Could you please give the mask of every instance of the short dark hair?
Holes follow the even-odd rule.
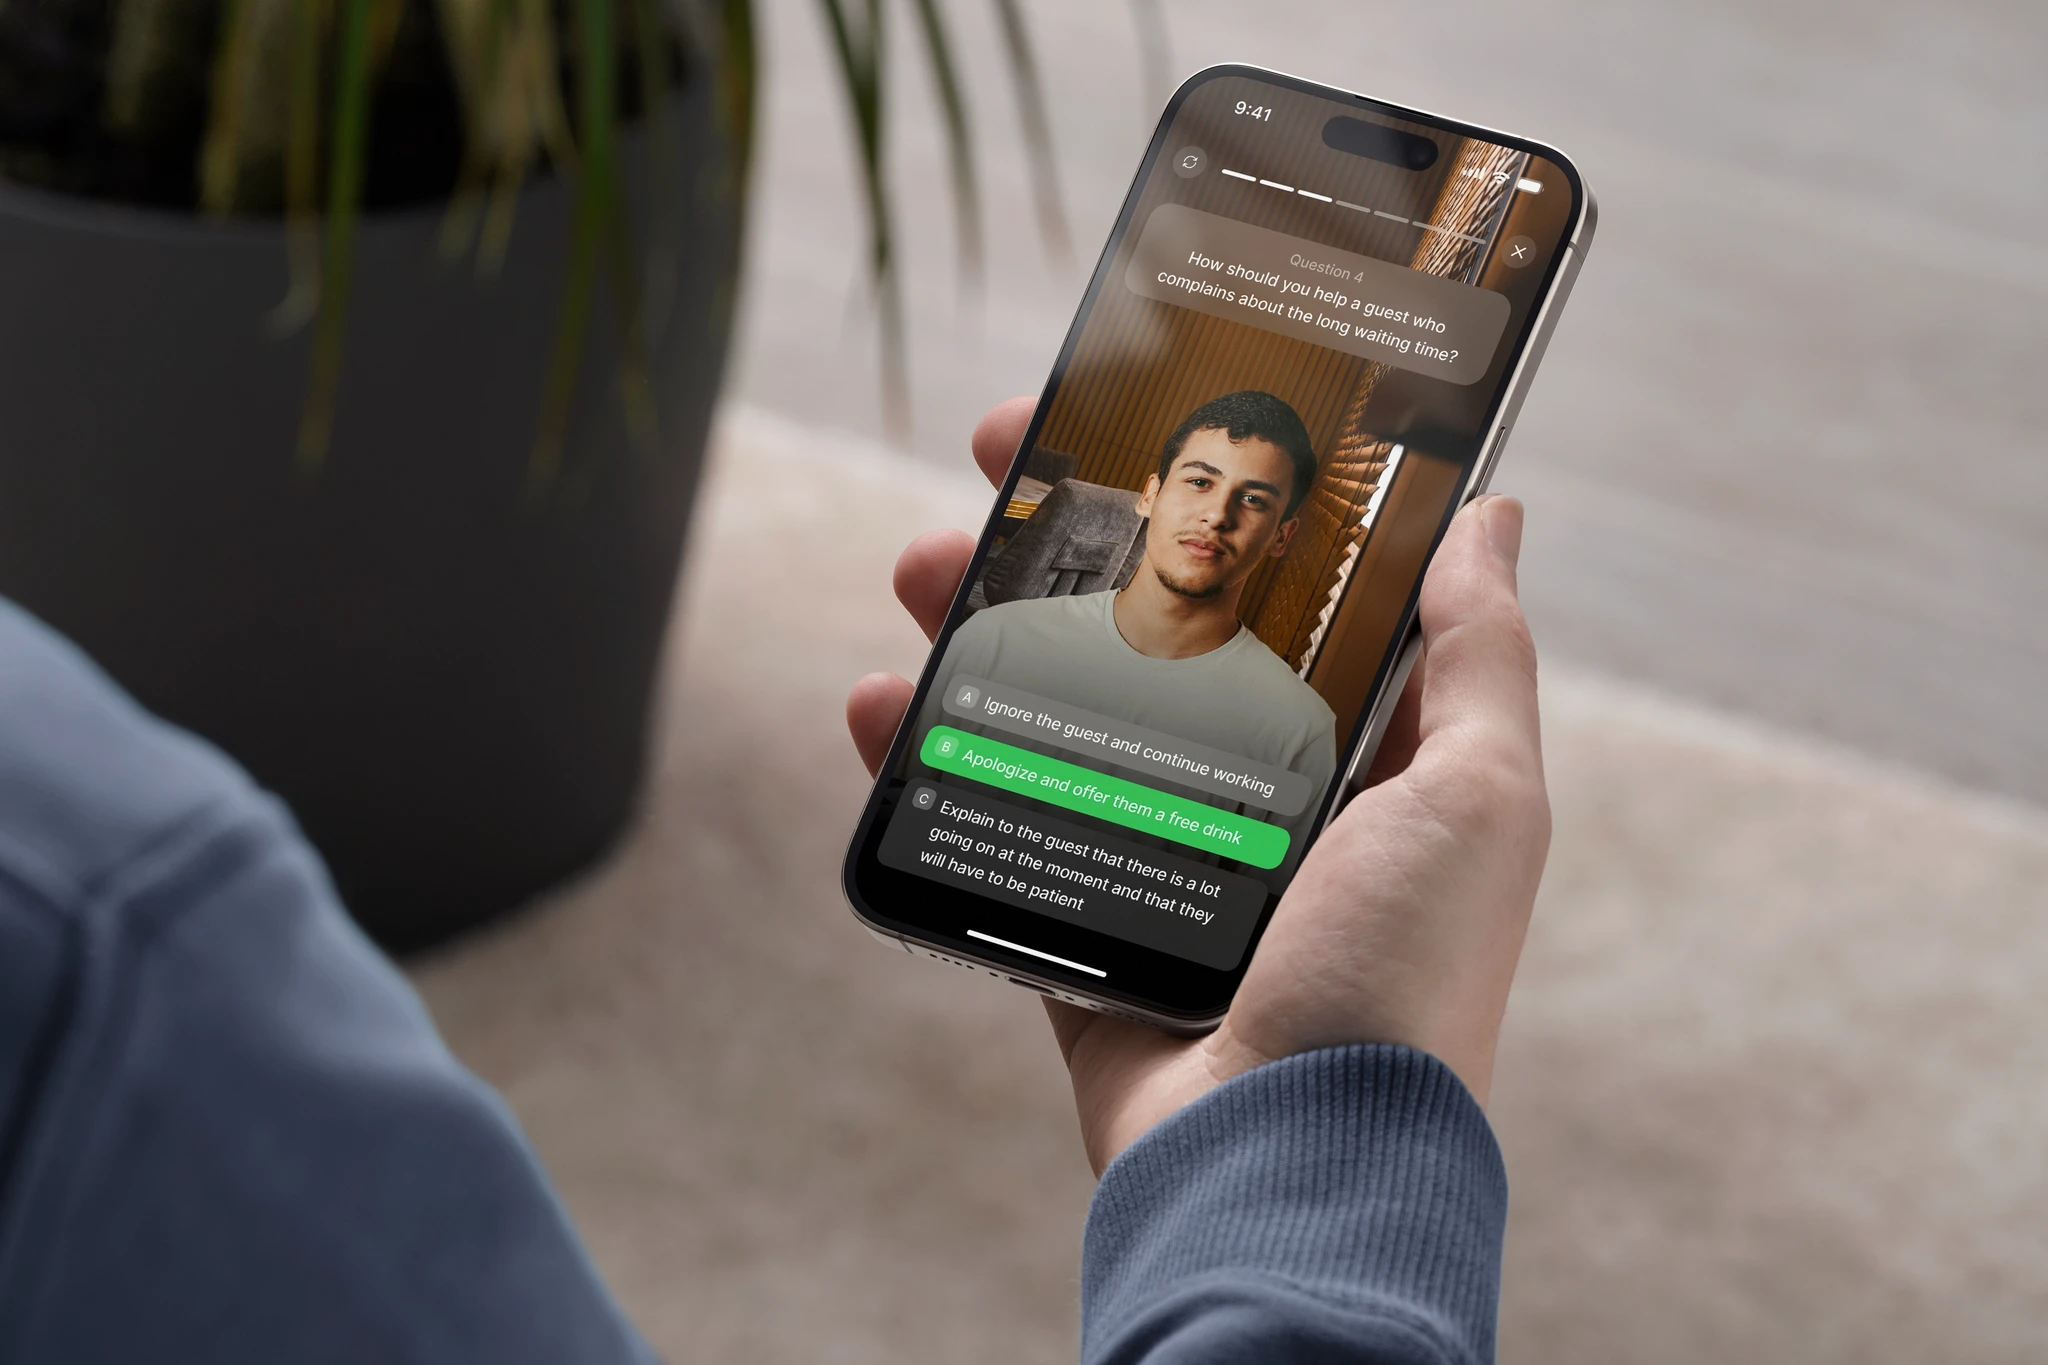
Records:
[[[1234,444],[1255,436],[1278,448],[1289,458],[1294,476],[1284,515],[1291,517],[1312,489],[1318,473],[1319,463],[1303,420],[1289,404],[1271,393],[1246,389],[1214,398],[1193,411],[1170,435],[1163,448],[1157,474],[1163,484],[1189,437],[1203,430],[1223,430]]]

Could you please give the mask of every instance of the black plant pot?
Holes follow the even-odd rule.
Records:
[[[334,444],[316,475],[300,472],[293,453],[308,377],[310,336],[272,340],[265,322],[286,288],[286,247],[280,227],[212,224],[17,191],[0,192],[0,590],[78,642],[148,707],[218,743],[291,804],[361,924],[393,950],[421,947],[518,904],[603,854],[630,818],[641,777],[654,678],[729,329],[741,204],[703,81],[674,104],[682,161],[673,180],[650,182],[640,138],[626,140],[629,198],[644,208],[654,183],[672,184],[683,225],[677,286],[651,356],[659,419],[655,450],[630,441],[621,402],[614,317],[596,311],[559,479],[537,490],[528,479],[570,237],[571,186],[543,182],[526,191],[503,273],[489,281],[438,256],[439,208],[374,216],[362,225]]]

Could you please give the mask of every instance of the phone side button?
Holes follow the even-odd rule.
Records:
[[[1510,427],[1504,424],[1496,432],[1487,453],[1479,476],[1475,483],[1473,490],[1474,495],[1486,491],[1494,474],[1500,456],[1510,433]]]

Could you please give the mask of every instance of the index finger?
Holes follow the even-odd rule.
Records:
[[[1497,756],[1541,772],[1535,653],[1517,598],[1516,563],[1522,525],[1522,507],[1513,499],[1489,495],[1459,513],[1429,567],[1418,606],[1426,660],[1417,719],[1422,748],[1480,744]]]
[[[1017,452],[1036,406],[1036,399],[1019,397],[996,404],[979,422],[972,437],[971,447],[975,460],[992,484],[1000,485]]]

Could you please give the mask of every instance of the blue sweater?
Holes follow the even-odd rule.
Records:
[[[599,1278],[503,1102],[449,1055],[412,991],[344,916],[320,865],[283,810],[212,748],[147,716],[74,650],[16,609],[0,602],[0,1363],[129,1361],[610,1363],[652,1359]],[[1392,1047],[1338,1048],[1267,1066],[1218,1089],[1131,1146],[1105,1173],[1089,1216],[1083,1256],[1083,1358],[1091,1362],[1490,1361],[1506,1183],[1488,1125],[1456,1078],[1432,1058]]]

